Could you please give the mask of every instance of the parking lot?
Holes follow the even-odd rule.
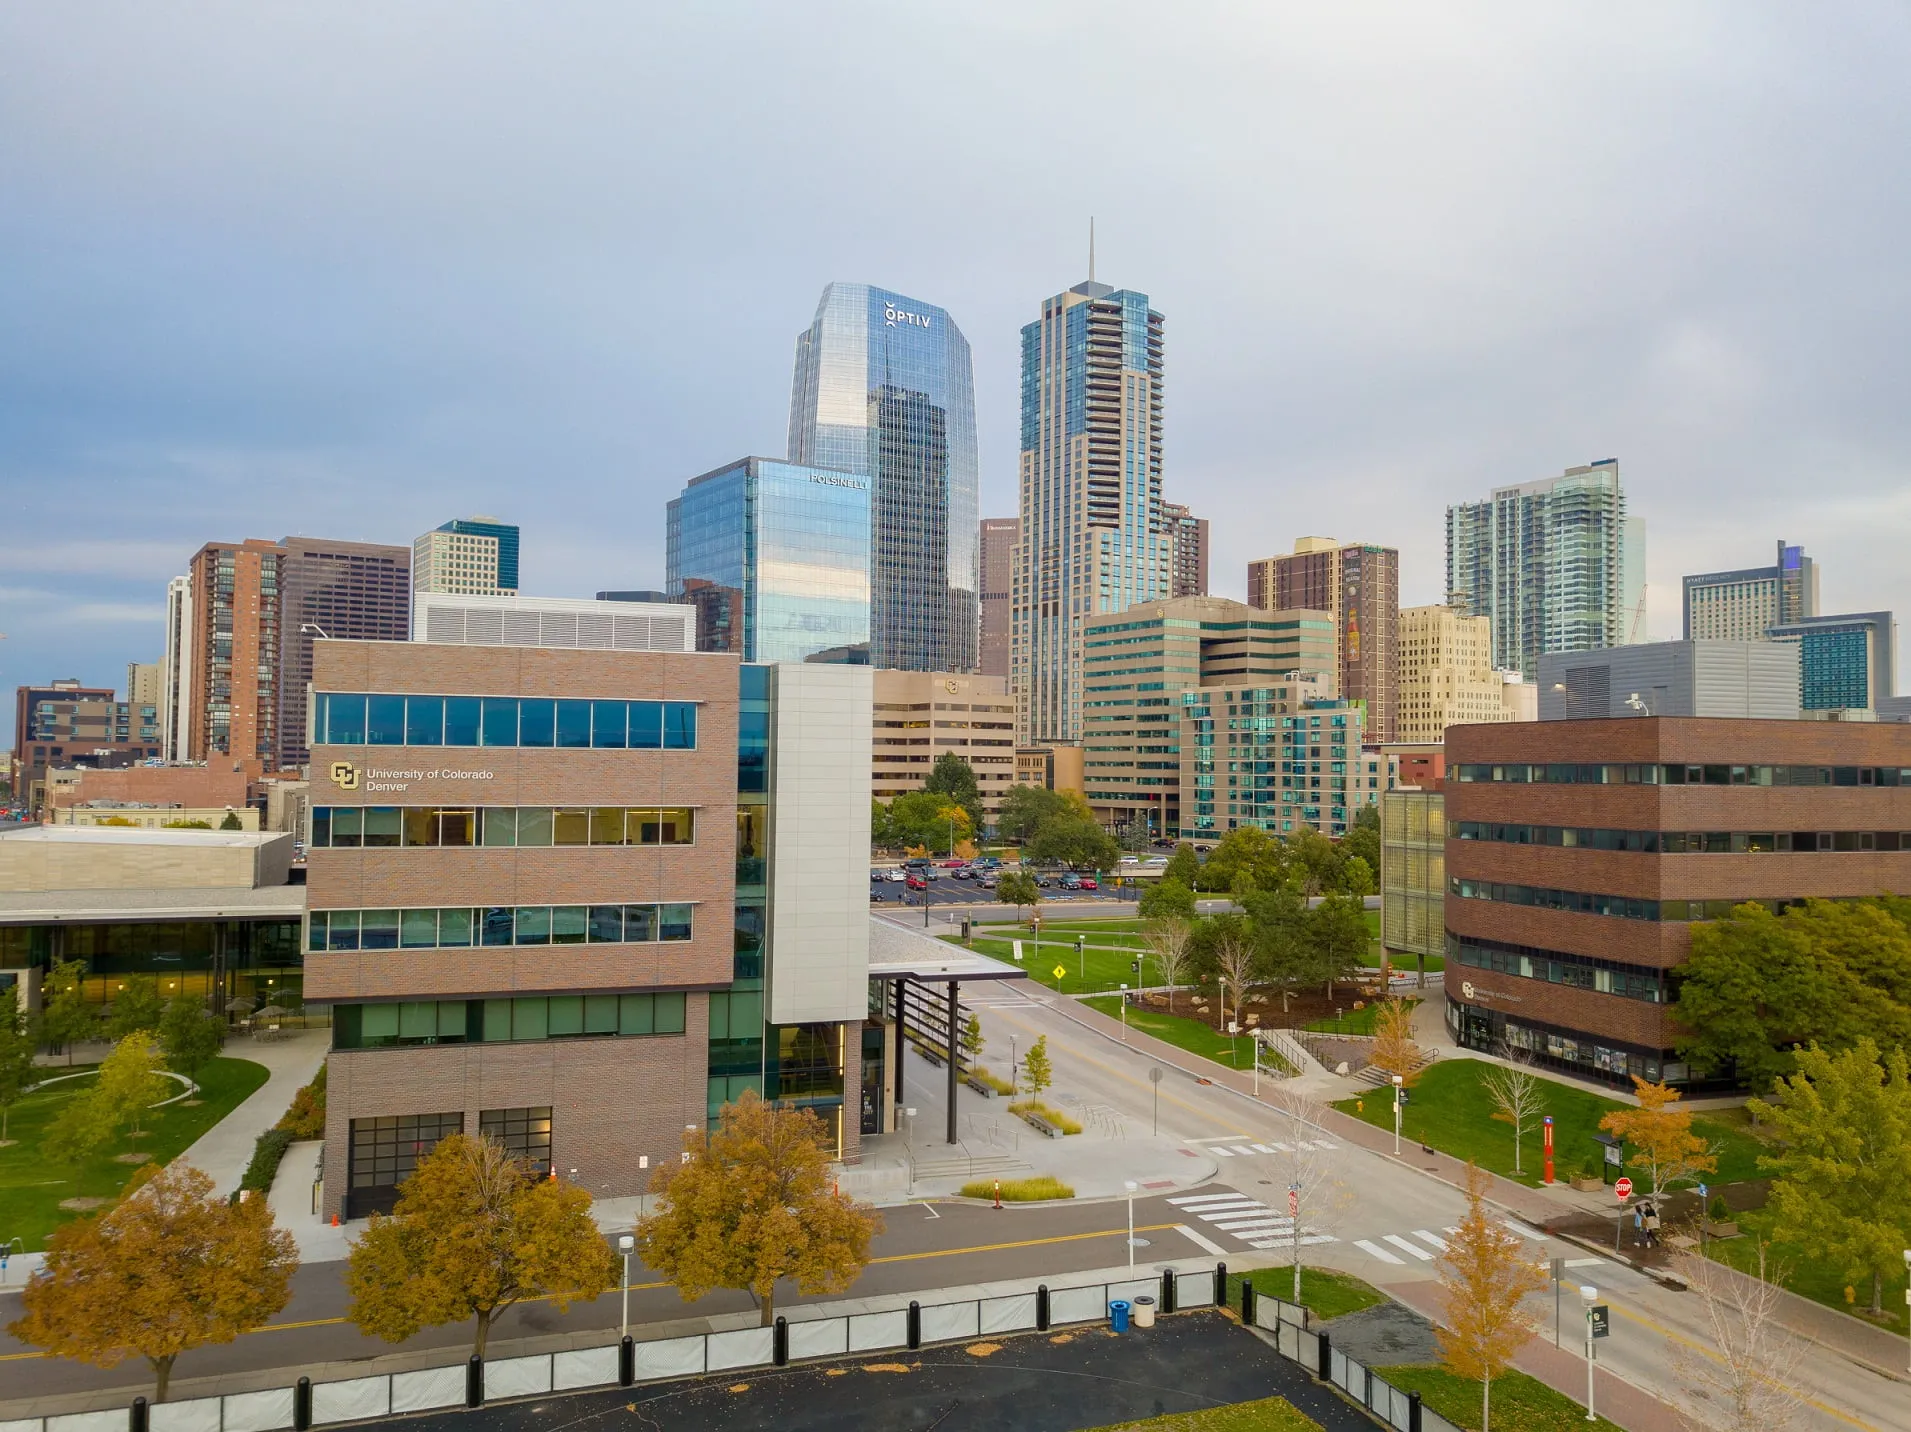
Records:
[[[892,874],[902,874],[901,868],[871,867],[871,904],[922,906],[926,897],[930,905],[976,905],[996,903],[994,891],[978,877],[981,872],[963,872],[961,877],[951,868],[935,868],[925,891],[909,889],[906,880],[890,878]],[[1097,879],[1096,890],[1071,890],[1063,887],[1063,872],[1042,872],[1047,883],[1041,892],[1044,904],[1073,901],[1087,902],[1102,901],[1133,902],[1137,892],[1131,884],[1116,885],[1119,874]]]

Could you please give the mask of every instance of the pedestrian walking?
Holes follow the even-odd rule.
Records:
[[[1658,1230],[1660,1225],[1660,1217],[1655,1203],[1648,1203],[1642,1208],[1646,1247],[1651,1248],[1656,1246]]]

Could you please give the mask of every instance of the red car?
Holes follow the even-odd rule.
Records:
[[[1085,891],[1095,891],[1099,889],[1098,881],[1094,876],[1085,875],[1080,878],[1080,884],[1079,888]]]
[[[940,868],[951,869],[962,868],[966,866],[968,862],[962,859],[956,858],[952,858],[938,863]]]
[[[927,881],[920,875],[912,874],[907,877],[905,884],[906,890],[915,891],[927,891]]]

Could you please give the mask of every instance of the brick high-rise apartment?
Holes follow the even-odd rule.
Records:
[[[1014,569],[1014,548],[1019,540],[1020,524],[1018,517],[981,519],[979,534],[980,571],[979,588],[980,632],[978,667],[979,674],[1008,677],[1010,669],[1011,598]]]
[[[1170,584],[1172,597],[1209,595],[1209,519],[1194,517],[1186,505],[1164,502],[1162,507],[1164,524],[1172,536]]]
[[[1331,538],[1301,537],[1293,552],[1249,563],[1248,603],[1264,610],[1308,609],[1330,612],[1337,632],[1340,696],[1366,702],[1366,740],[1385,743],[1396,739],[1398,686],[1399,560],[1398,550],[1369,544],[1343,544]]]

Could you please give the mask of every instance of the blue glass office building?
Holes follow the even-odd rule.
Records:
[[[1895,695],[1893,664],[1897,641],[1896,620],[1891,612],[1815,616],[1772,626],[1768,631],[1770,640],[1797,644],[1800,649],[1800,706],[1806,712],[1844,709],[1877,711]]]
[[[720,648],[738,650],[746,662],[800,661],[816,651],[870,641],[871,482],[866,476],[751,456],[697,477],[667,506],[667,588],[672,596],[722,596],[730,610],[740,614],[741,641]],[[700,646],[711,647],[700,620]]]
[[[835,283],[825,289],[812,324],[797,340],[789,435],[790,461],[858,475],[870,483],[871,536],[869,637],[872,665],[888,669],[967,671],[977,666],[979,543],[978,474],[971,353],[962,332],[939,307],[867,284]]]

